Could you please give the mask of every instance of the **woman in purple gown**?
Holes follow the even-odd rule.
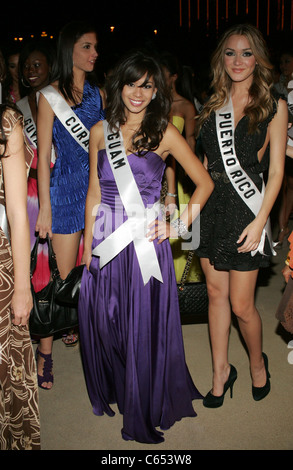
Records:
[[[109,404],[116,403],[123,418],[123,439],[149,443],[163,442],[162,433],[154,428],[167,429],[184,416],[196,416],[191,400],[202,398],[190,376],[185,360],[173,260],[168,237],[184,236],[213,190],[213,184],[208,174],[177,129],[167,121],[170,107],[161,70],[156,61],[140,52],[136,52],[123,59],[111,76],[107,85],[107,120],[92,127],[90,139],[90,178],[86,206],[83,261],[86,265],[83,275],[79,303],[80,338],[85,375],[89,395],[95,415],[114,414]],[[197,186],[186,210],[171,224],[165,222],[156,212],[165,165],[164,161],[171,152]]]

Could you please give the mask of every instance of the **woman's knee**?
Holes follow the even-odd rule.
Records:
[[[248,322],[252,315],[254,315],[256,311],[254,304],[254,302],[249,300],[250,299],[239,299],[235,300],[231,299],[231,308],[232,312],[236,315],[237,318],[245,322]]]
[[[207,290],[209,301],[210,302],[218,302],[216,303],[226,302],[229,300],[229,296],[228,289],[222,288],[219,286],[215,284],[207,282]]]

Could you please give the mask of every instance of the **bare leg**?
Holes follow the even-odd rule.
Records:
[[[52,244],[56,256],[57,263],[61,278],[64,279],[75,266],[78,252],[81,235],[81,231],[71,234],[53,234]]]
[[[252,382],[255,387],[261,387],[265,385],[266,381],[266,374],[262,354],[262,326],[261,319],[255,305],[255,287],[258,274],[258,270],[248,272],[230,271],[230,298],[233,311],[237,318],[241,333],[248,349]]]
[[[81,234],[81,232],[77,232],[77,233],[65,235],[57,234],[53,235],[52,245],[56,256],[57,263],[61,278],[65,278],[74,267],[76,263],[77,256]],[[48,337],[40,339],[40,344],[38,348],[41,353],[46,354],[52,354],[53,337]],[[38,375],[42,377],[43,375],[44,359],[40,356],[38,356]],[[50,389],[52,388],[53,384],[52,382],[42,382],[42,386],[45,388]]]
[[[201,264],[206,278],[209,300],[209,330],[212,350],[213,372],[213,383],[212,394],[216,396],[222,395],[225,382],[228,380],[230,369],[228,358],[228,348],[230,328],[231,318],[231,312],[229,298],[229,272],[225,271],[217,271],[210,263],[208,259],[201,259]]]

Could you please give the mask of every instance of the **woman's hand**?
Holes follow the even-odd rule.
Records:
[[[238,248],[238,253],[242,253],[249,252],[256,250],[258,248],[261,238],[263,227],[256,219],[248,225],[243,231],[237,241],[238,244],[242,243],[245,238],[243,245]]]
[[[85,264],[87,268],[88,272],[91,263],[92,257],[91,251],[84,250],[81,261],[81,264]]]
[[[153,241],[158,238],[158,244],[162,243],[164,240],[170,237],[173,238],[178,238],[178,231],[167,222],[162,220],[157,220],[156,218],[149,226],[149,231],[146,236],[149,238],[149,241]]]
[[[46,237],[48,233],[49,238],[52,239],[52,220],[51,209],[49,210],[40,209],[39,212],[36,224],[35,231],[39,234],[40,238],[46,238]]]
[[[18,326],[23,326],[27,325],[33,305],[32,296],[30,288],[28,289],[15,290],[12,299],[11,303],[11,307],[12,323]]]

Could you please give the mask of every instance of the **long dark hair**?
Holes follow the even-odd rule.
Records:
[[[73,88],[73,49],[75,44],[84,34],[91,33],[97,33],[94,27],[86,22],[80,21],[74,21],[64,26],[59,35],[57,47],[57,75],[52,79],[57,79],[59,90],[66,100],[70,101],[77,104]],[[90,74],[87,74],[87,78],[91,78]]]
[[[158,148],[168,124],[168,118],[171,103],[168,91],[166,87],[162,69],[154,57],[143,51],[134,51],[127,54],[117,65],[106,82],[107,106],[106,113],[106,117],[111,129],[118,131],[117,127],[122,125],[126,122],[125,107],[121,95],[124,85],[137,81],[147,74],[146,82],[152,76],[157,90],[156,97],[149,104],[140,127],[133,136],[132,143],[134,149],[140,156],[148,151],[157,149]]]

